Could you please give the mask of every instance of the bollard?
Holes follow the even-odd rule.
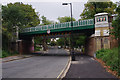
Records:
[[[72,61],[75,61],[75,54],[73,50],[71,53],[72,59]]]

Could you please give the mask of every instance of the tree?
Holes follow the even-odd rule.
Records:
[[[94,15],[98,13],[105,12],[106,12],[110,15],[117,13],[115,12],[116,6],[116,4],[109,0],[106,1],[108,2],[97,2],[98,1],[96,0],[96,2],[91,2],[90,1],[90,0],[84,5],[85,7],[85,8],[82,13],[81,15],[80,13],[80,15],[82,19],[87,19],[94,18]]]
[[[117,38],[119,43],[120,41],[120,2],[116,3],[118,4],[118,7],[116,9],[117,15],[118,15],[116,19],[112,22],[112,26],[113,28],[111,34],[115,36],[116,40]],[[119,45],[120,47],[120,42]]]
[[[42,24],[40,25],[46,25],[55,23],[53,21],[47,20],[45,16],[40,17],[42,18]]]
[[[68,44],[69,41],[65,39],[67,38],[63,37],[61,39],[60,37],[57,41],[57,45],[59,46],[63,46],[62,47],[66,44],[67,41]]]
[[[56,42],[55,41],[51,41],[50,45],[53,46],[57,45],[56,44]]]
[[[64,16],[66,17],[58,17],[58,19],[60,23],[69,22],[71,21],[71,17],[70,17]],[[73,21],[76,21],[75,18],[72,18]]]
[[[57,40],[57,44],[61,46],[64,46],[65,49],[65,46],[69,46],[69,45],[68,41],[69,43],[69,38],[67,37],[63,37],[65,38],[59,38],[59,40]],[[58,19],[60,23],[69,22],[71,21],[71,17],[64,16],[66,17],[60,17],[56,18]],[[72,18],[73,21],[76,21],[75,18]]]
[[[47,43],[51,42],[50,41],[50,39],[45,37],[46,36],[42,37],[38,37],[34,38],[35,44],[35,48],[36,46],[36,44],[42,44],[43,46],[43,50],[45,50],[46,52],[47,48]],[[55,23],[54,22],[49,20],[44,16],[40,17],[42,18],[42,24],[39,25],[43,26],[41,25],[47,25]]]
[[[13,4],[12,3],[5,5],[7,6],[2,6],[2,16],[3,20],[2,23],[3,29],[3,33],[7,33],[6,35],[10,37],[10,36],[14,35],[11,33],[15,31],[14,30],[13,28],[17,27],[15,26],[19,27],[19,29],[25,28],[28,27],[33,27],[37,26],[40,22],[39,18],[38,13],[35,12],[35,9],[32,8],[32,6],[27,4],[28,5],[21,3],[18,2]]]
[[[75,36],[71,37],[73,38],[73,47],[81,47],[79,46],[84,45],[85,41],[85,38],[87,38],[83,35],[77,35],[79,36]],[[69,46],[69,39],[71,38],[67,37],[63,37],[65,38],[61,38],[57,41],[59,46],[60,44],[61,46],[65,45]],[[66,22],[70,22],[71,20],[71,17],[65,17],[67,16],[63,17],[58,17],[59,22],[61,23]],[[75,20],[76,22],[75,18],[72,18],[74,22]]]
[[[6,24],[8,24],[6,25],[13,28],[14,26],[18,26],[19,28],[24,27],[22,28],[29,27],[33,27],[37,26],[40,22],[39,17],[37,12],[35,12],[35,8],[34,10],[31,5],[20,3],[18,2],[13,4],[11,3],[6,5],[8,6],[2,6],[2,11],[3,23]],[[4,25],[3,26],[4,28]]]
[[[76,35],[78,36],[73,36],[73,46],[77,48],[85,45],[85,41],[86,37],[85,35]]]
[[[2,31],[3,37],[2,35],[3,43],[4,45],[8,45],[9,46],[8,44],[10,43],[13,37],[15,37],[15,34],[12,32],[16,32],[16,29],[15,28],[19,27],[17,28],[22,29],[28,27],[33,27],[37,26],[40,22],[39,17],[37,12],[35,12],[35,8],[34,10],[31,5],[25,4],[18,2],[17,2],[13,4],[11,3],[10,3],[4,6],[2,6]],[[3,46],[4,50],[6,47],[4,48]]]

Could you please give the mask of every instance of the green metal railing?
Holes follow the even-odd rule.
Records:
[[[70,28],[71,26],[71,22],[64,22],[66,23],[53,24],[40,26],[32,27],[23,29],[22,32],[22,33],[29,32],[41,31],[48,30],[59,29],[66,28]],[[94,25],[94,19],[87,19],[87,20],[73,21],[73,27],[78,27],[85,26]]]

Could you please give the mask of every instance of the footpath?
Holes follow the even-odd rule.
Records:
[[[18,55],[14,56],[11,56],[3,58],[2,57],[2,62],[7,62],[17,60],[27,58],[34,56],[32,55]]]
[[[94,79],[95,77],[96,79],[99,78],[105,79],[109,78],[109,80],[116,78],[116,77],[106,71],[107,70],[103,68],[100,63],[96,61],[93,57],[81,55],[74,57],[77,59],[75,61],[71,61],[71,64],[69,69],[67,73],[66,72],[66,76],[61,80],[75,80],[73,79],[77,80],[83,78],[91,79],[89,78],[93,79],[92,78]]]
[[[2,60],[2,62],[7,62],[17,60],[27,58],[34,56],[36,54],[39,54],[40,55],[45,53],[49,51],[38,51],[33,53],[34,55],[30,54],[32,55],[21,55],[11,56],[3,58],[1,58]]]

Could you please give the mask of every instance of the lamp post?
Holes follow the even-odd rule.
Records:
[[[62,5],[66,5],[70,4],[71,14],[71,28],[70,41],[70,50],[71,48],[70,53],[72,60],[73,61],[75,61],[75,56],[73,46],[73,38],[72,40],[73,32],[73,26],[72,13],[72,3],[62,3]]]
[[[22,40],[19,40],[19,27],[18,26],[14,26],[13,29],[17,29],[15,31],[16,37],[15,38],[16,46],[16,50],[20,55],[20,57],[22,53],[20,51],[20,45]]]

